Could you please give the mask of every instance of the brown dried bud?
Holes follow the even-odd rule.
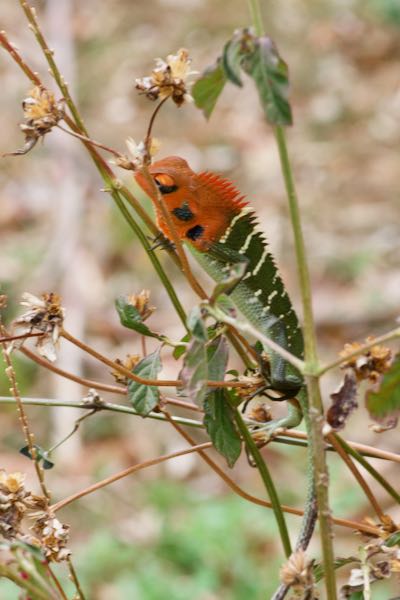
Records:
[[[37,536],[41,547],[46,557],[50,561],[59,562],[67,559],[71,553],[67,546],[69,538],[69,526],[61,523],[57,518],[46,515],[45,517],[38,519],[32,529]]]
[[[141,359],[140,355],[132,355],[128,354],[123,362],[120,358],[115,359],[115,363],[127,369],[132,372]],[[111,374],[114,378],[116,382],[126,385],[128,384],[128,378],[115,369],[115,370],[111,371]]]

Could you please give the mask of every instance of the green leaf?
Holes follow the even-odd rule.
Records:
[[[271,124],[278,125],[292,125],[292,119],[291,109],[288,99],[289,86],[288,77],[288,69],[286,64],[279,55],[277,50],[271,39],[266,36],[257,38],[253,51],[249,52],[243,58],[241,62],[242,68],[253,78],[259,93],[260,100],[264,110],[267,119]]]
[[[223,69],[228,80],[241,88],[243,84],[240,76],[241,70],[241,62],[243,58],[244,50],[244,45],[243,41],[247,31],[241,31],[234,35],[233,38],[226,43],[223,50],[222,61]]]
[[[190,313],[187,320],[187,324],[194,338],[199,341],[206,342],[208,339],[208,335],[201,308],[199,306],[195,306]]]
[[[398,354],[390,368],[383,376],[378,391],[369,390],[366,394],[366,405],[371,417],[377,421],[385,420],[389,417],[396,417],[400,410],[400,354]]]
[[[172,355],[175,360],[178,360],[185,352],[187,348],[187,347],[186,343],[185,345],[180,345],[175,347],[173,351]],[[190,334],[187,333],[180,341],[183,342],[187,343],[190,339]]]
[[[236,428],[233,409],[227,401],[223,389],[214,389],[208,395],[204,402],[203,406],[205,411],[204,424],[212,442],[217,451],[225,457],[229,466],[233,467],[241,452],[241,440]],[[215,381],[224,379],[229,353],[228,345],[224,336],[214,339],[207,349],[208,361],[208,378]]]
[[[208,119],[213,111],[217,101],[226,84],[227,78],[221,63],[221,58],[220,57],[213,66],[207,68],[193,86],[192,93],[196,106],[202,110],[205,117]]]
[[[36,451],[36,456],[35,458],[37,462],[43,461],[42,467],[47,470],[53,468],[55,463],[51,461],[49,457],[49,453],[38,445],[34,444],[34,447]],[[33,460],[33,457],[30,450],[29,446],[25,446],[19,450],[21,454]]]
[[[216,389],[213,393],[208,396],[204,402],[205,417],[204,418],[204,424],[214,446],[219,453],[224,456],[229,467],[233,467],[240,455],[241,451],[241,440],[234,422],[234,413],[232,408],[226,399],[223,389]]]
[[[204,401],[207,391],[208,367],[206,346],[204,341],[200,341],[197,339],[193,339],[188,348],[184,359],[184,363],[180,375],[182,382],[182,392],[193,402],[200,404]]]
[[[116,308],[119,315],[120,321],[123,326],[133,330],[145,336],[161,339],[157,333],[151,331],[143,321],[139,311],[123,297],[119,297],[115,302]]]
[[[241,280],[242,280],[245,273],[248,265],[246,261],[243,261],[232,264],[227,275],[223,279],[223,280],[216,284],[211,297],[211,301],[217,298],[222,294],[227,294],[232,291]]]
[[[141,384],[131,380],[128,384],[128,398],[137,412],[145,417],[159,402],[159,391],[158,387]],[[141,360],[131,372],[145,379],[156,379],[162,367],[160,357],[160,348]]]

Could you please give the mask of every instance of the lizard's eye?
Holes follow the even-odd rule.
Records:
[[[176,191],[178,188],[173,177],[167,174],[158,174],[154,176],[154,180],[158,188],[162,194],[168,194]]]

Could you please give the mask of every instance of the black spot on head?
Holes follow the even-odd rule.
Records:
[[[176,208],[172,210],[172,212],[179,220],[184,221],[190,221],[194,216],[194,215],[189,206],[187,202],[185,200],[181,206]]]
[[[200,238],[204,232],[204,227],[200,225],[197,225],[186,231],[186,237],[194,241]]]

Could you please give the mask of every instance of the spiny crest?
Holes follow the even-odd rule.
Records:
[[[198,174],[198,178],[205,187],[213,194],[215,194],[218,199],[218,204],[225,208],[230,208],[233,214],[236,214],[242,210],[247,204],[245,198],[235,186],[229,180],[210,172],[202,172]]]

